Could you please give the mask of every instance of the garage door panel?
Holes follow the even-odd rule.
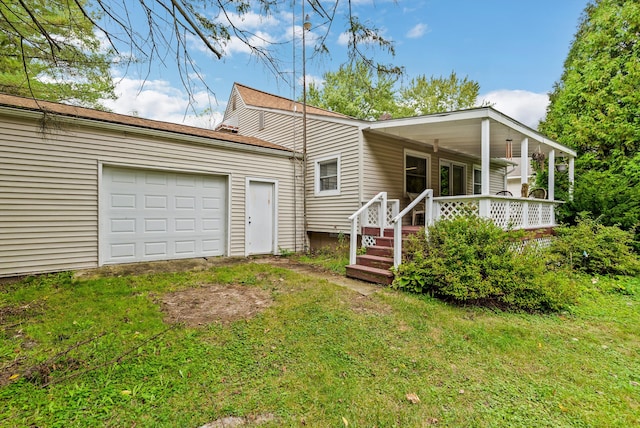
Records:
[[[167,201],[167,197],[162,195],[144,195],[144,202],[145,200],[144,207],[147,209],[166,209],[168,206]]]
[[[203,247],[203,251],[208,252],[213,252],[222,245],[222,240],[220,239],[213,239],[209,240],[203,240],[202,243]]]
[[[135,208],[136,194],[112,194],[111,199],[111,207],[114,208],[131,208],[131,209]]]
[[[111,219],[110,222],[111,227],[110,230],[113,233],[135,233],[136,229],[136,224],[135,219]]]
[[[179,218],[181,219],[176,219],[175,224],[175,231],[178,232],[196,232],[196,219],[194,218]]]
[[[183,196],[177,196],[175,199],[175,208],[178,209],[190,209],[192,210],[196,208],[196,199],[195,197]]]
[[[204,197],[202,200],[204,209],[213,209],[218,210],[222,208],[222,204],[223,204],[222,200],[220,198],[208,197]]]
[[[144,257],[163,256],[168,256],[167,247],[168,247],[166,242],[144,242]]]
[[[110,167],[104,166],[101,194],[101,218],[104,225],[100,241],[103,263],[112,263],[192,257],[224,255],[226,248],[226,210],[227,192],[226,177],[152,171]]]
[[[168,179],[167,173],[153,172],[147,172],[143,174],[145,178],[145,183],[154,186],[159,186],[157,185],[163,186],[167,185]]]
[[[144,230],[146,233],[161,232],[168,232],[167,223],[167,219],[144,219],[144,226],[145,224]]]
[[[111,258],[116,259],[121,259],[125,258],[126,259],[131,258],[135,256],[135,244],[132,243],[128,244],[114,244],[110,246],[110,254]]]
[[[176,180],[176,184],[177,186],[188,187],[196,187],[196,181],[194,177],[190,176],[178,176]]]
[[[120,183],[135,184],[137,179],[137,175],[134,171],[126,170],[117,170],[108,178],[114,183]]]
[[[197,254],[196,253],[196,241],[194,240],[191,240],[187,241],[176,241],[175,244],[175,250],[176,254],[191,255]]]

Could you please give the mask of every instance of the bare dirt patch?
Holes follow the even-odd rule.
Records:
[[[231,265],[246,262],[246,258],[213,257],[211,258],[204,258],[182,259],[162,261],[133,263],[103,266],[98,268],[82,270],[75,273],[75,277],[84,279],[98,277],[108,277],[131,276],[165,273],[191,271],[202,271],[217,266]]]
[[[374,298],[370,296],[360,295],[354,294],[349,302],[351,309],[355,312],[359,314],[370,315],[390,315],[393,311],[390,305],[381,302]]]
[[[268,422],[272,422],[276,417],[272,414],[263,414],[261,415],[245,417],[233,417],[233,416],[222,418],[212,422],[205,424],[199,428],[226,428],[248,426],[255,426],[267,423]]]
[[[202,326],[216,322],[226,323],[238,320],[251,318],[271,305],[273,301],[269,293],[258,288],[234,285],[205,285],[205,286],[164,294],[160,299],[165,317],[165,322],[172,323],[183,323],[192,327]]]

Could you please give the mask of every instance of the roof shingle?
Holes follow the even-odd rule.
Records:
[[[270,108],[287,111],[291,111],[302,112],[303,108],[303,104],[283,97],[271,94],[237,83],[234,84],[237,89],[245,104],[257,107]],[[311,106],[307,104],[307,113],[312,114],[340,118],[353,119],[352,117],[339,113]]]
[[[4,106],[33,111],[42,111],[63,116],[87,119],[102,122],[125,125],[146,129],[163,131],[230,142],[257,147],[287,151],[291,152],[291,149],[256,138],[184,125],[148,119],[80,107],[4,94],[0,94],[0,106]]]

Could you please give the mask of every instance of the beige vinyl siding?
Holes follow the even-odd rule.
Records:
[[[351,224],[347,218],[359,208],[358,196],[359,192],[359,163],[358,140],[360,131],[356,126],[333,122],[312,119],[308,119],[307,127],[308,131],[307,196],[307,231],[336,233],[340,232],[349,233]],[[340,160],[340,194],[335,196],[321,196],[315,194],[315,164],[318,159],[339,154]]]
[[[288,249],[301,248],[300,240],[296,246],[293,230],[294,216],[293,161],[287,157],[244,150],[239,144],[239,150],[206,144],[202,138],[193,137],[193,143],[171,139],[167,134],[153,137],[139,133],[132,128],[107,129],[88,122],[69,124],[64,120],[43,135],[38,121],[0,116],[0,260],[0,276],[92,267],[98,264],[98,220],[99,164],[115,165],[213,174],[228,176],[231,182],[230,256],[244,256],[245,192],[246,176],[278,180],[278,247]],[[302,227],[301,213],[298,217],[299,231]]]
[[[473,166],[479,164],[481,160],[468,157],[455,153],[442,150],[436,153],[429,147],[423,145],[411,143],[403,140],[390,139],[376,134],[364,132],[363,161],[363,202],[367,201],[381,191],[388,191],[388,199],[400,199],[401,209],[410,202],[404,193],[404,161],[405,149],[424,154],[430,156],[429,173],[429,187],[434,189],[434,196],[440,196],[440,159],[466,165],[466,187],[468,196],[473,194]],[[498,165],[491,165],[490,188],[492,195],[503,189],[503,167]]]
[[[346,123],[344,120],[307,115],[307,231],[336,233],[341,232],[348,233],[350,229],[349,216],[358,209],[359,180],[358,173],[358,140],[360,131],[356,125]],[[302,116],[295,117],[289,113],[281,113],[244,107],[239,103],[235,112],[239,119],[240,134],[252,136],[302,152],[303,148],[302,129]],[[329,155],[340,155],[340,196],[315,196],[315,164],[316,160]],[[265,129],[260,130],[258,126],[260,110],[264,112]]]
[[[302,152],[302,118],[301,113],[294,115],[290,113],[282,113],[264,110],[259,110],[248,108],[242,112],[239,119],[240,127],[240,134],[245,135],[250,135],[272,143],[281,145],[288,148]],[[264,116],[264,128],[260,130],[259,123],[259,116],[261,112]],[[307,126],[311,121],[308,117]]]

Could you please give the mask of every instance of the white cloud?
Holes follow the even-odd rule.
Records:
[[[218,21],[226,23],[226,17],[235,26],[247,30],[263,29],[266,27],[276,27],[280,25],[280,21],[273,15],[261,15],[254,12],[250,12],[241,15],[236,13],[227,13],[225,18],[224,14],[219,16]]]
[[[493,107],[505,114],[532,128],[536,129],[540,121],[544,118],[549,101],[547,93],[538,93],[522,90],[498,90],[492,91],[479,97],[479,102],[486,101],[494,104]]]
[[[340,34],[337,40],[338,45],[343,46],[347,46],[350,41],[352,37],[352,34],[350,33],[344,32]]]
[[[423,23],[419,23],[416,25],[407,32],[406,36],[409,38],[419,38],[425,34],[428,30],[428,26]]]
[[[104,100],[103,104],[116,113],[128,115],[133,115],[144,118],[212,129],[216,124],[221,122],[223,114],[222,112],[223,106],[216,105],[214,100],[204,90],[194,94],[194,102],[193,106],[198,112],[210,106],[213,111],[210,115],[197,116],[189,106],[189,99],[183,90],[171,86],[169,82],[162,80],[149,80],[145,82],[141,80],[126,78],[115,80],[116,87],[115,91],[118,98],[114,100]]]

